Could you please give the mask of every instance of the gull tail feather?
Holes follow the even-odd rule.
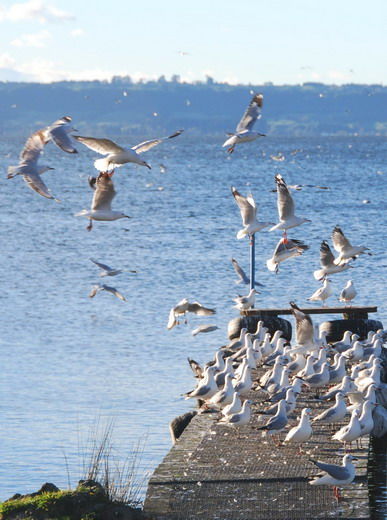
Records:
[[[322,268],[321,270],[318,270],[314,271],[313,275],[316,280],[320,280],[325,276],[325,272]]]
[[[17,166],[9,166],[7,171],[8,173],[7,178],[10,179],[14,177],[20,173],[19,167]]]
[[[114,165],[111,165],[106,157],[105,158],[101,158],[94,161],[94,164],[95,168],[101,172],[105,172],[113,169]]]
[[[266,261],[267,267],[270,271],[275,272],[277,271],[277,263],[275,262],[271,259],[270,259]]]

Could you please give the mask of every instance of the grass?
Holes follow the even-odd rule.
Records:
[[[145,445],[145,441],[138,441],[136,445],[132,448],[129,454],[123,461],[115,450],[112,438],[113,434],[113,425],[111,421],[101,432],[98,423],[94,429],[92,434],[88,441],[87,454],[83,456],[83,479],[90,479],[98,482],[102,485],[107,496],[110,501],[130,505],[137,508],[141,503],[140,496],[146,480],[145,476],[142,478],[139,477],[139,466]]]

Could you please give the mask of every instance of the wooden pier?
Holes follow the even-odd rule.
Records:
[[[317,459],[341,465],[343,451],[340,443],[331,439],[332,433],[327,425],[313,425],[313,436],[304,446],[305,455],[298,454],[298,447],[293,445],[276,447],[271,438],[266,438],[257,428],[267,422],[269,416],[260,414],[265,396],[261,391],[251,391],[249,397],[252,401],[252,418],[249,424],[236,431],[231,427],[217,423],[218,413],[208,413],[196,416],[153,474],[149,482],[144,508],[147,517],[162,520],[293,520],[346,518],[352,520],[370,519],[367,481],[368,437],[362,439],[362,448],[353,450],[353,455],[358,458],[355,482],[343,489],[343,498],[338,504],[330,487],[309,485],[308,480],[319,472],[309,458]],[[295,412],[290,415],[290,425],[295,424],[302,408],[307,407],[314,409],[314,415],[333,404],[315,400],[313,391],[300,394]],[[334,427],[336,431],[343,425],[339,424]],[[262,375],[262,370],[255,375]]]

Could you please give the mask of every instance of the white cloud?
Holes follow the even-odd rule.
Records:
[[[71,31],[70,34],[73,37],[79,37],[84,35],[85,33],[83,29],[79,28],[78,28]]]
[[[59,9],[54,6],[47,4],[42,0],[30,0],[26,2],[14,4],[7,8],[1,7],[0,10],[0,21],[5,20],[16,22],[27,20],[37,20],[41,23],[54,22],[60,22],[72,20],[76,18],[71,14]]]
[[[4,54],[0,54],[0,69],[3,68],[13,68],[16,62],[15,61],[8,53],[2,53]]]
[[[18,47],[33,47],[40,48],[45,47],[47,39],[51,38],[51,33],[46,30],[43,30],[37,33],[27,34],[22,35],[11,42],[11,45]]]

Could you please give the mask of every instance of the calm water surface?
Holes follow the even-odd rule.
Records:
[[[295,194],[298,214],[313,220],[288,234],[311,245],[305,256],[283,263],[277,276],[267,270],[265,265],[280,235],[262,232],[257,239],[257,277],[265,286],[256,306],[286,306],[291,298],[302,305],[318,286],[311,273],[319,267],[319,246],[322,239],[330,239],[331,230],[338,223],[354,243],[369,245],[375,256],[359,258],[350,274],[358,290],[357,304],[379,306],[377,317],[387,325],[385,278],[387,265],[385,233],[386,217],[387,139],[355,138],[278,139],[270,138],[238,148],[231,158],[220,147],[220,141],[195,142],[185,135],[146,154],[152,171],[130,165],[118,170],[114,178],[117,191],[114,208],[130,214],[134,218],[110,223],[96,223],[92,232],[86,232],[87,221],[72,215],[90,204],[91,194],[86,177],[94,172],[91,152],[79,146],[79,156],[66,155],[50,145],[43,160],[57,168],[43,177],[61,204],[45,199],[30,191],[21,179],[5,180],[5,170],[0,181],[1,241],[1,387],[0,500],[14,494],[34,491],[46,480],[64,488],[68,485],[67,463],[72,486],[81,478],[85,441],[97,422],[114,424],[114,446],[123,459],[139,440],[146,439],[140,474],[150,473],[170,448],[168,421],[193,407],[180,395],[194,386],[193,377],[186,360],[189,355],[202,362],[212,358],[217,348],[226,342],[227,322],[238,314],[231,300],[241,289],[236,284],[230,259],[233,255],[247,269],[248,243],[234,238],[240,226],[240,216],[229,189],[233,184],[244,194],[251,190],[258,201],[261,219],[276,221],[276,194],[272,192],[275,172],[281,172],[289,184],[318,184],[331,190],[306,189]],[[185,296],[217,308],[217,315],[204,321],[218,324],[220,330],[192,338],[189,330],[203,321],[194,316],[188,325],[166,331],[169,308]],[[100,280],[89,256],[120,268],[138,269],[138,275],[124,273],[108,281],[127,297],[127,304],[104,292],[89,300],[90,285]],[[25,135],[13,140],[2,139],[0,151],[5,167],[16,162]],[[349,278],[346,272],[332,277],[337,295]],[[276,163],[269,156],[284,153],[286,161]],[[160,162],[168,166],[166,174],[159,171]]]

